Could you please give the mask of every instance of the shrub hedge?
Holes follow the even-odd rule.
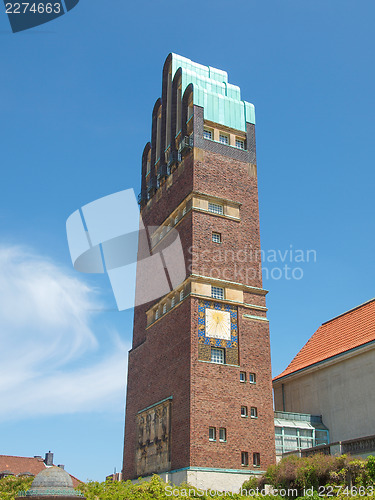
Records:
[[[287,498],[301,498],[317,500],[323,496],[336,498],[338,500],[346,500],[350,497],[375,500],[375,457],[369,457],[365,460],[351,458],[345,455],[337,457],[318,455],[305,458],[301,458],[292,455],[283,459],[276,465],[269,467],[262,479],[251,478],[242,485],[242,494],[224,495],[220,492],[198,490],[188,485],[182,485],[177,488],[163,482],[160,477],[156,475],[152,477],[151,481],[142,481],[136,485],[129,482],[94,482],[82,483],[78,489],[86,496],[87,500],[164,500],[182,498],[199,498],[205,500],[213,499],[232,498],[236,500],[244,500],[252,496],[267,500],[279,500]],[[11,477],[0,478],[0,500],[14,500],[20,490],[28,490],[34,478]],[[271,485],[274,489],[273,494],[263,495],[265,484]]]

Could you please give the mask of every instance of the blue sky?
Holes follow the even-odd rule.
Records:
[[[280,373],[321,323],[374,296],[374,177],[373,140],[375,131],[373,2],[284,0],[191,2],[185,5],[167,0],[137,2],[84,0],[67,15],[33,30],[12,35],[5,13],[0,13],[1,115],[0,278],[0,398],[0,454],[32,456],[54,450],[56,463],[64,463],[69,471],[81,479],[99,479],[121,467],[124,414],[126,361],[132,330],[132,311],[118,312],[106,277],[77,274],[72,268],[66,240],[65,221],[70,214],[84,204],[122,189],[133,188],[138,194],[140,183],[140,160],[144,144],[149,140],[152,106],[161,92],[161,69],[166,57],[171,50],[195,61],[227,70],[230,82],[241,86],[242,98],[255,104],[257,123],[257,143],[262,247],[266,251],[315,250],[316,262],[286,263],[302,269],[302,279],[264,279],[267,288],[274,375]],[[265,262],[269,275],[280,276],[274,269],[285,265],[279,258],[277,262]]]

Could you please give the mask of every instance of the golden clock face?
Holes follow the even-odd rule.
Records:
[[[220,311],[215,309],[207,308],[205,310],[205,314],[206,336],[208,337],[220,339],[231,340],[231,323],[230,312],[226,311]]]

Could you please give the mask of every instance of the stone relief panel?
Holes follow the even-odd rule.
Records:
[[[137,432],[136,459],[136,470],[138,476],[143,476],[163,471],[169,470],[171,465],[170,452],[171,405],[171,399],[158,404],[142,412],[137,415]]]

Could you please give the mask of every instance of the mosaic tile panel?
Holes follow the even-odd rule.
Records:
[[[238,346],[238,338],[237,315],[237,308],[231,305],[222,303],[217,303],[212,301],[200,300],[198,307],[198,343],[208,345],[215,347],[228,348],[233,348]],[[230,340],[211,338],[207,336],[206,331],[206,313],[205,315],[206,308],[215,309],[219,311],[225,311],[230,313],[231,327],[231,336]]]

